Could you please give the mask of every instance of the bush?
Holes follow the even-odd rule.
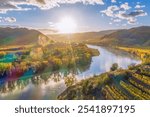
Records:
[[[114,71],[118,69],[118,64],[116,63],[114,63],[110,69],[112,71]]]

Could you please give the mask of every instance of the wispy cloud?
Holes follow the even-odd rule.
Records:
[[[0,0],[0,13],[6,13],[8,11],[13,11],[11,10],[18,11],[27,11],[32,9],[30,8],[24,8],[19,5],[23,5],[28,2],[25,2],[29,0]]]
[[[134,7],[137,9],[144,8],[146,6],[144,5],[140,5],[138,4]]]
[[[0,13],[7,13],[5,12],[15,10],[15,11],[22,10],[30,10],[32,9],[27,6],[33,5],[31,6],[35,6],[41,9],[48,9],[60,6],[62,4],[68,4],[66,3],[70,4],[79,3],[79,2],[85,4],[93,4],[91,5],[98,4],[102,5],[104,4],[103,0],[0,0]],[[20,6],[22,5],[26,5],[26,8]]]
[[[0,22],[7,23],[12,23],[16,22],[16,18],[12,17],[0,17]]]
[[[131,8],[127,2],[123,4],[119,7],[125,10],[129,10]]]
[[[116,3],[118,1],[114,0],[111,0],[112,3]]]
[[[114,22],[121,22],[121,19],[113,19]]]
[[[120,8],[118,6],[114,5],[113,6],[109,6],[106,10],[101,11],[101,13],[107,14],[106,15],[111,17],[115,17],[115,16],[114,12],[119,10]]]

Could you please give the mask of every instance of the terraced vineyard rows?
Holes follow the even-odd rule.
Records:
[[[150,65],[148,64],[143,64],[141,65],[135,66],[131,69],[125,70],[117,70],[113,72],[109,72],[104,74],[103,76],[107,75],[109,80],[101,88],[98,86],[95,87],[95,81],[94,83],[90,82],[93,80],[86,80],[83,82],[87,81],[91,83],[90,84],[91,88],[86,87],[87,92],[93,92],[92,95],[90,93],[90,97],[93,97],[95,98],[93,99],[98,99],[113,100],[149,100],[150,98],[150,82],[149,71]],[[75,91],[72,93],[74,93],[77,91],[75,90],[79,85],[81,89],[82,87],[83,89],[82,82],[76,86],[76,85],[67,90],[67,93],[71,91]],[[67,99],[71,96],[67,95],[65,92],[59,96],[58,99]],[[100,82],[103,77],[101,75],[96,78],[92,78],[94,79],[98,82],[99,80]],[[84,94],[83,92],[82,97],[88,97],[88,93]],[[143,69],[143,68],[147,68],[148,69]],[[95,92],[99,92],[98,94]],[[88,98],[91,99],[92,99],[92,98]],[[143,72],[144,70],[144,74]],[[77,97],[76,99],[78,99]]]
[[[120,81],[120,87],[122,88],[119,88],[115,86],[110,86],[106,85],[102,90],[102,92],[104,95],[105,99],[116,99],[114,100],[122,99],[120,100],[125,99],[130,99],[130,96],[125,95],[128,94],[132,96],[134,100],[135,99],[144,100],[149,100],[150,98],[150,77],[143,75],[140,74],[142,73],[137,74],[139,73],[128,72],[129,75],[130,73],[130,77],[126,78],[128,79],[124,81]]]
[[[104,94],[106,99],[111,99],[115,100],[113,99],[117,100],[121,99],[122,100],[128,99],[128,97],[120,90],[115,86],[110,86],[106,85],[102,90],[103,94]]]
[[[134,99],[148,99],[146,100],[150,99],[150,95],[149,95],[141,90],[142,89],[139,89],[132,85],[124,82],[122,81],[121,80],[120,85],[132,95],[134,96]]]
[[[126,81],[125,79],[120,81],[119,86],[120,84],[120,88],[115,86],[108,86],[108,85],[103,88],[102,92],[105,96],[104,95],[105,99],[130,99],[130,96],[125,95],[128,94],[132,96],[134,100],[135,99],[144,100],[149,100],[150,98],[150,81],[149,72],[146,72],[146,69],[143,75],[143,71],[145,70],[140,70],[140,72],[137,71],[139,70],[141,66],[137,68],[139,69],[135,69],[131,71],[127,71],[128,76],[127,74],[126,79],[127,77]]]
[[[133,73],[132,76],[133,78],[137,79],[137,80],[142,82],[148,85],[150,85],[150,79],[149,81],[150,78],[146,76],[137,74],[135,73]]]
[[[130,83],[139,89],[140,89],[145,92],[149,94],[150,94],[150,88],[149,87],[145,87],[145,86],[141,84],[136,82],[136,81],[131,78],[129,80]]]

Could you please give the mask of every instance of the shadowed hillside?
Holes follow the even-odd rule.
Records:
[[[108,35],[103,36],[105,37],[100,38],[100,43],[104,44],[108,44],[109,42],[109,45],[115,45],[130,46],[150,46],[150,27],[148,26],[143,26],[141,27],[133,28],[126,30],[122,30],[112,33]]]
[[[0,46],[13,45],[19,45],[17,44],[23,45],[34,44],[32,43],[36,44],[38,41],[39,35],[43,35],[44,36],[43,34],[36,30],[31,30],[24,28],[0,28]],[[45,36],[47,39],[49,38]]]
[[[150,46],[150,26],[140,26],[142,27],[137,27],[129,29],[111,30],[102,31],[98,32],[94,32],[78,33],[67,35],[69,34],[60,34],[48,35],[48,37],[51,37],[54,41],[61,42],[68,41],[72,42],[85,43],[89,43],[91,44],[112,46],[116,45],[127,46],[142,46],[146,47]]]

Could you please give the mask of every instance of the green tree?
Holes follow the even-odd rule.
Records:
[[[114,71],[118,69],[118,64],[116,63],[114,63],[110,69],[112,71]]]

